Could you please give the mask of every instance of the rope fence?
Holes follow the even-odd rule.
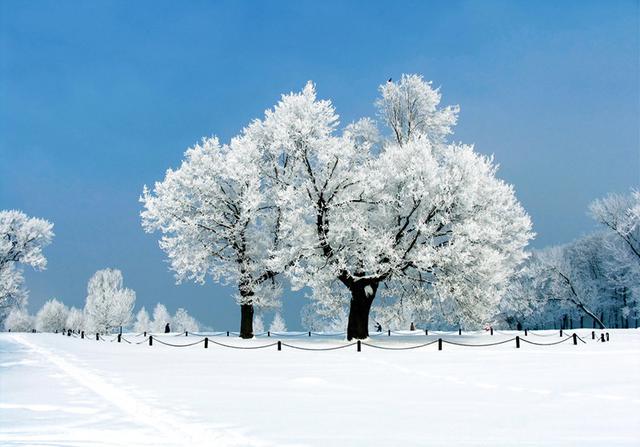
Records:
[[[191,347],[203,344],[205,349],[209,347],[209,343],[225,348],[243,350],[250,350],[271,348],[277,345],[277,350],[281,351],[283,346],[291,349],[303,351],[332,351],[357,346],[357,352],[361,352],[363,346],[379,350],[400,351],[411,350],[423,348],[436,344],[438,351],[443,351],[443,345],[450,345],[460,347],[482,348],[503,345],[515,342],[515,348],[521,348],[521,342],[536,346],[554,346],[573,340],[573,345],[577,345],[579,340],[583,345],[588,343],[575,332],[569,334],[560,330],[561,340],[548,343],[535,342],[519,335],[507,339],[489,343],[466,343],[456,340],[439,337],[425,343],[407,346],[394,346],[375,344],[365,341],[359,340],[336,346],[319,347],[301,346],[284,342],[280,340],[270,343],[252,346],[242,346],[224,343],[211,339],[213,337],[232,333],[228,332],[212,333],[212,335],[206,335],[202,333],[191,333],[191,337],[202,337],[190,343],[174,343],[163,340],[162,337],[172,337],[171,340],[175,340],[176,334],[150,335],[146,336],[146,333],[132,334],[132,337],[144,336],[144,340],[138,341],[128,339],[121,334],[117,334],[111,339],[107,339],[97,332],[94,336],[96,341],[125,343],[138,345],[147,343],[151,347],[154,341],[162,345],[174,348]],[[286,337],[311,336],[312,332],[302,333],[273,333],[273,337]],[[609,333],[601,333],[600,337],[596,337],[596,331],[591,331],[592,340],[599,342],[609,341]],[[84,330],[79,335],[70,333],[66,334],[75,338],[90,340],[94,337],[85,336]],[[334,337],[343,335],[344,333],[329,334]],[[190,333],[186,332],[177,335],[184,335],[188,337]],[[408,334],[399,333],[395,335],[404,336]],[[441,335],[432,332],[432,336]],[[415,337],[409,333],[407,337]]]

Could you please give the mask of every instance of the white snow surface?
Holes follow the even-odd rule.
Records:
[[[158,343],[186,344],[202,339],[196,336],[159,336],[152,346],[112,342],[50,334],[0,334],[0,445],[69,446],[404,446],[636,446],[640,437],[640,330],[610,330],[611,342],[601,343],[591,340],[591,330],[577,330],[587,343],[566,343],[543,347],[525,343],[517,350],[514,341],[497,346],[472,348],[445,344],[441,353],[435,344],[417,349],[397,351],[375,349],[365,345],[359,353],[354,346],[332,351],[310,352],[284,347],[279,353],[275,346],[253,350],[234,350],[214,344],[175,348]],[[449,334],[415,332],[374,335],[366,343],[389,347],[410,347],[442,337],[453,342],[476,344],[510,339],[516,335],[539,344],[562,340],[557,331],[544,331],[524,337],[522,332]],[[278,341],[296,346],[313,348],[339,346],[348,343],[339,336],[331,337],[293,333],[247,340],[215,335],[210,340],[241,347],[260,346]],[[133,342],[145,340],[130,333],[124,337]]]

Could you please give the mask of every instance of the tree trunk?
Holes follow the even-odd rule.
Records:
[[[350,303],[350,307],[347,331],[347,338],[349,341],[353,339],[365,339],[369,337],[368,327],[370,310],[378,287],[378,283],[374,282],[357,281],[349,287],[352,297]]]
[[[253,304],[241,304],[241,318],[240,337],[246,339],[253,338],[253,321],[254,309]]]
[[[595,323],[597,323],[600,327],[600,329],[605,329],[605,326],[600,318],[599,318],[582,304],[578,302],[577,306],[584,312],[593,319]]]

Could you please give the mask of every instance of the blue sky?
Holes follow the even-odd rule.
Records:
[[[478,151],[496,156],[501,177],[514,184],[520,200],[531,215],[538,235],[534,247],[570,241],[595,228],[586,211],[590,201],[611,191],[624,192],[640,184],[639,1],[464,1],[460,2],[270,1],[221,2],[91,1],[0,1],[0,209],[17,208],[55,222],[56,238],[46,252],[50,263],[46,272],[27,272],[32,312],[54,295],[71,305],[83,306],[87,280],[96,269],[111,267],[122,269],[126,285],[136,290],[139,304],[151,307],[160,300],[172,311],[182,305],[207,325],[220,329],[238,327],[239,316],[228,289],[214,284],[176,286],[154,235],[145,234],[140,227],[138,198],[143,186],[162,178],[166,169],[178,165],[185,149],[203,136],[215,134],[226,140],[276,102],[280,94],[302,88],[308,79],[316,81],[320,97],[332,99],[345,124],[362,116],[373,116],[378,84],[404,73],[420,73],[442,88],[443,102],[462,106],[455,139],[475,144]],[[303,297],[290,294],[283,305],[289,328],[297,328]]]

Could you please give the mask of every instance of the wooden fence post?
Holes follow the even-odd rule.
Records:
[[[121,336],[120,332],[117,336],[117,342],[120,343],[121,341]]]
[[[493,336],[494,334],[494,332],[493,327],[490,327],[490,335]]]
[[[357,352],[361,352],[361,342],[359,339],[357,342]]]
[[[280,351],[282,350],[281,343],[281,341],[278,341],[277,344],[277,350]]]
[[[81,331],[81,339],[84,339],[84,331]]]
[[[459,335],[462,335],[462,332],[460,327],[459,330]]]
[[[560,337],[564,336],[563,335],[563,331],[564,330],[560,329]]]
[[[518,336],[517,335],[515,340],[516,342],[516,348],[520,348],[520,337]]]
[[[390,328],[388,331],[388,336],[392,335],[391,334]]]
[[[208,337],[205,337],[204,340],[204,348],[207,349],[208,347],[209,340]]]
[[[149,336],[149,346],[152,346],[153,342],[153,336]]]
[[[573,344],[576,345],[577,345],[577,336],[574,332],[573,337]]]
[[[595,339],[595,331],[592,331],[592,339]]]
[[[438,341],[438,350],[441,351],[442,349],[442,338],[439,338]]]
[[[188,337],[188,331],[185,331],[185,337]]]
[[[96,340],[99,341],[99,333],[96,333]]]
[[[428,336],[428,329],[425,329],[425,335]]]
[[[524,334],[526,336],[528,336],[528,331],[529,330],[525,329]]]

